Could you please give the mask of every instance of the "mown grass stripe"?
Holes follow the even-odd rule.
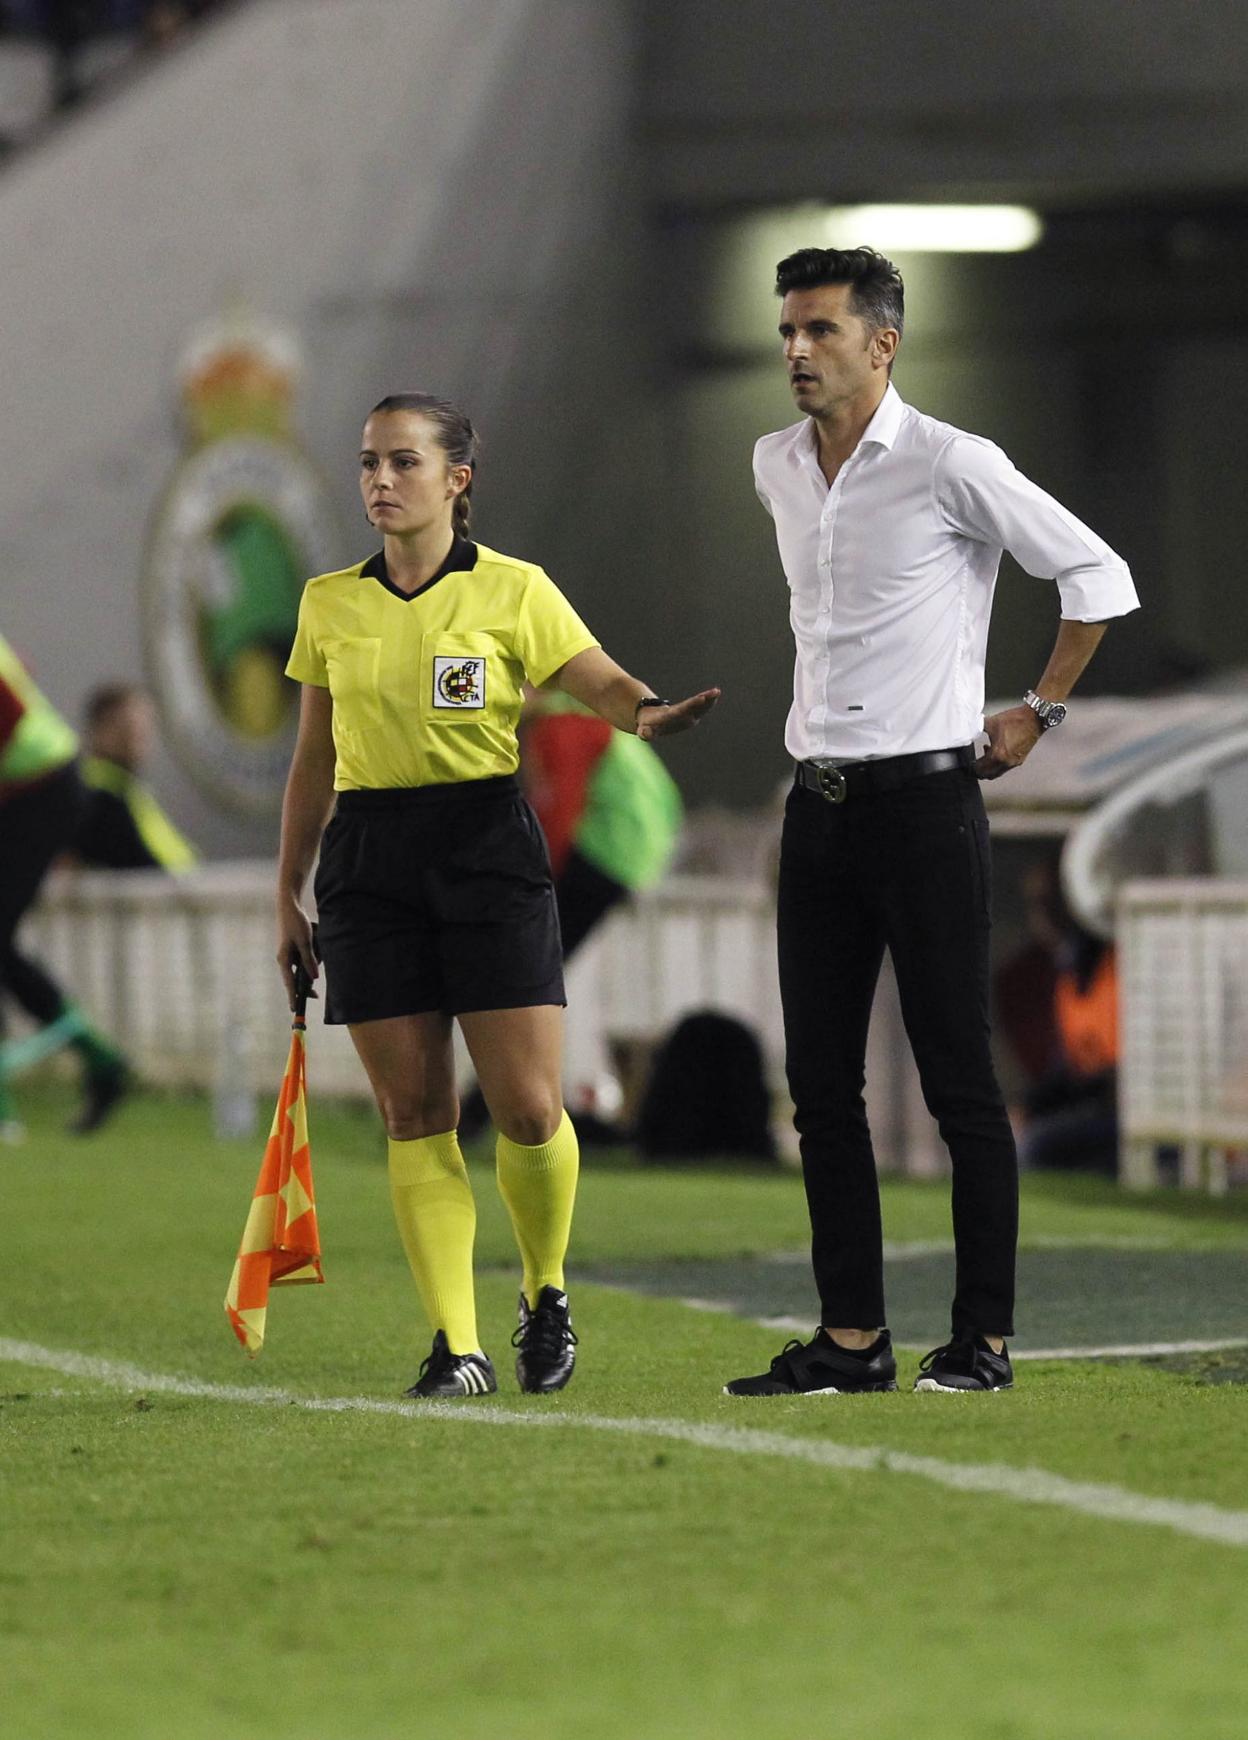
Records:
[[[1220,1339],[1165,1341],[1074,1346],[1034,1349],[1010,1347],[1012,1361],[1054,1361],[1144,1358],[1227,1351],[1248,1347],[1248,1337],[1240,1336]],[[768,1330],[808,1336],[812,1331],[812,1319],[787,1315],[771,1315],[744,1319]],[[729,1316],[742,1315],[730,1301],[693,1297],[681,1297],[675,1302],[692,1311]]]
[[[1220,1339],[1111,1344],[1061,1348],[1011,1349],[1012,1360],[1046,1361],[1135,1358],[1139,1359],[1227,1351],[1248,1347],[1248,1337],[1235,1337]]]
[[[491,1404],[392,1401],[369,1397],[316,1397],[264,1386],[218,1384],[148,1371],[126,1362],[0,1337],[0,1362],[48,1369],[120,1388],[255,1405],[290,1406],[313,1412],[359,1412],[478,1425],[575,1428],[664,1439],[724,1453],[784,1458],[834,1470],[909,1475],[955,1490],[1009,1498],[1017,1502],[1049,1506],[1113,1522],[1153,1526],[1225,1546],[1248,1547],[1248,1512],[1228,1510],[1211,1504],[1151,1497],[1108,1484],[1076,1481],[1040,1469],[994,1464],[961,1464],[877,1446],[853,1446],[748,1428],[647,1417],[628,1418],[571,1412],[520,1412]],[[999,1400],[958,1398],[940,1403],[916,1402],[916,1406],[1000,1406]],[[813,1400],[811,1406],[836,1406],[830,1401]]]

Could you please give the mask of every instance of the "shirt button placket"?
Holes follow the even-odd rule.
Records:
[[[830,647],[832,624],[832,608],[834,596],[833,561],[835,529],[844,481],[851,464],[852,459],[843,465],[829,491],[820,519],[821,552],[819,558],[821,606],[821,627],[824,638],[823,669],[825,703],[824,714],[825,721],[830,715],[831,709],[830,689],[832,678]]]

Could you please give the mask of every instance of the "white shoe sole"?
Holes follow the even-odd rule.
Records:
[[[786,1395],[790,1398],[808,1399],[845,1393],[830,1387],[824,1387],[807,1392],[778,1392],[774,1394],[743,1395],[731,1390],[728,1386],[724,1386],[721,1393],[736,1400],[750,1401],[783,1399]]]
[[[917,1380],[914,1386],[916,1391],[934,1391],[943,1393],[968,1394],[998,1393],[1013,1388],[1012,1383],[993,1386],[989,1388],[944,1385],[929,1376]]]
[[[843,1392],[831,1386],[822,1387],[806,1392],[779,1392],[779,1399],[787,1395],[791,1398],[806,1399],[829,1396],[895,1393],[898,1387],[895,1383],[890,1390],[879,1389],[873,1390],[856,1390]],[[741,1395],[724,1386],[721,1393],[737,1400],[753,1401],[778,1399],[778,1395]]]

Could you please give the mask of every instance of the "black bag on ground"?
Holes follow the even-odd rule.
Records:
[[[761,1048],[755,1035],[740,1019],[708,1009],[685,1016],[657,1050],[637,1118],[635,1141],[645,1158],[671,1160],[714,1156],[776,1158],[770,1126],[770,1103]]]

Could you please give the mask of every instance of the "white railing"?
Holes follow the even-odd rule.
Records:
[[[54,878],[21,932],[20,942],[40,956],[99,1024],[123,1044],[142,1078],[156,1085],[208,1089],[220,1086],[223,1065],[262,1099],[275,1091],[288,1043],[289,1017],[273,960],[272,867],[265,862],[208,865],[176,881],[156,872],[89,872]],[[616,911],[570,964],[566,1060],[568,1087],[594,1080],[623,1045],[643,1056],[688,1012],[708,1008],[735,1014],[757,1034],[778,1100],[783,1096],[783,1036],[775,958],[773,896],[766,883],[712,876],[674,876]],[[886,958],[869,1041],[866,1097],[880,1168],[926,1175],[943,1169],[943,1150],[922,1100]],[[323,1026],[313,1005],[309,1036],[309,1084],[312,1095],[365,1095],[368,1089],[345,1028]],[[783,1144],[788,1118],[780,1103],[776,1125]]]
[[[1204,880],[1137,880],[1120,889],[1117,905],[1122,1037],[1120,1074],[1121,1178],[1129,1187],[1146,1188],[1158,1183],[1158,1147],[1178,1147],[1181,1184],[1191,1188],[1226,1189],[1228,1151],[1248,1147],[1248,881]]]
[[[1193,744],[1178,742],[1167,756],[1115,790],[1072,830],[1062,860],[1063,885],[1072,911],[1086,927],[1106,937],[1114,930],[1116,892],[1130,881],[1160,881],[1164,873],[1184,878],[1203,871],[1238,873],[1243,868],[1244,846],[1245,771],[1248,767],[1248,728],[1239,722]]]

